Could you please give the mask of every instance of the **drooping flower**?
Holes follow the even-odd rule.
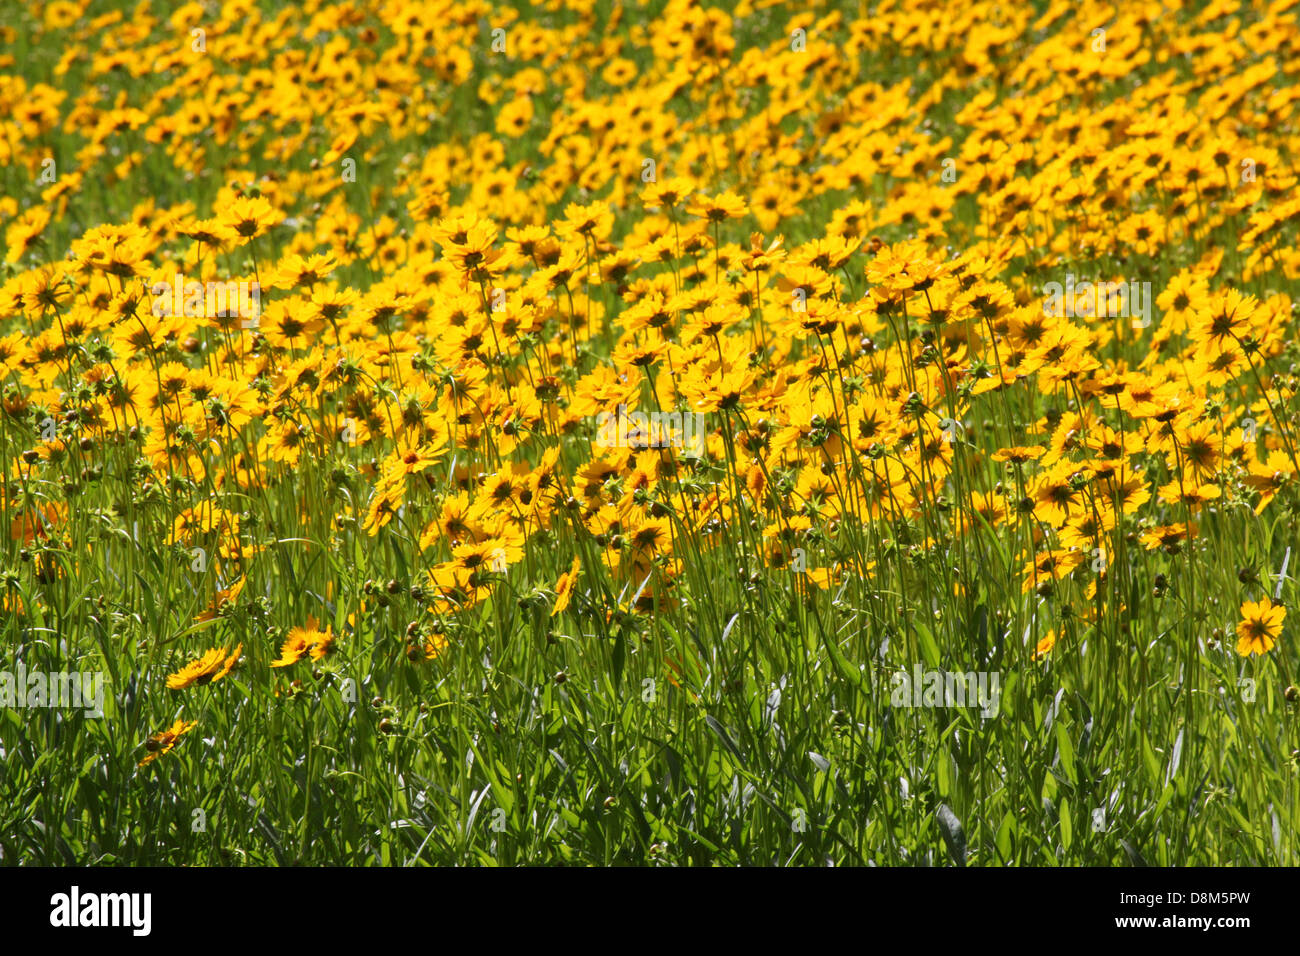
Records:
[[[568,571],[561,575],[557,581],[555,588],[556,597],[551,614],[552,618],[562,612],[569,606],[576,584],[581,565],[580,559],[575,557]]]
[[[138,762],[138,766],[144,766],[155,760],[160,756],[169,752],[175,747],[181,737],[197,725],[197,721],[186,721],[178,719],[167,729],[151,736],[145,743],[147,753],[145,757]]]

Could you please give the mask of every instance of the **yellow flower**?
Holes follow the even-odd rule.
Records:
[[[220,212],[217,218],[218,223],[241,240],[249,240],[261,235],[284,219],[284,215],[278,211],[264,198],[259,196],[240,198]]]
[[[654,182],[648,185],[641,193],[641,197],[646,206],[652,208],[661,207],[674,208],[693,192],[695,185],[693,180],[683,177],[675,177],[661,182]]]
[[[747,210],[746,202],[739,196],[728,191],[713,197],[699,196],[691,204],[688,208],[688,212],[701,217],[713,223],[717,223],[729,218],[738,218],[744,216]]]
[[[246,582],[246,576],[242,575],[230,588],[217,590],[212,601],[205,610],[198,615],[195,620],[201,622],[214,619],[221,612],[223,608],[235,602],[240,594]]]
[[[303,656],[309,654],[313,660],[319,660],[334,650],[335,637],[328,629],[322,632],[318,628],[316,618],[309,616],[306,625],[291,629],[281,648],[280,657],[271,663],[272,667],[286,667],[298,662]]]
[[[203,685],[211,681],[214,675],[220,667],[225,656],[225,648],[211,649],[200,658],[187,664],[177,672],[168,677],[166,683],[169,688],[175,690],[185,689],[195,684]]]
[[[517,138],[527,132],[534,115],[534,111],[531,98],[527,96],[519,96],[504,105],[498,110],[495,123],[497,132],[512,138]]]
[[[10,263],[17,263],[28,251],[36,246],[43,231],[50,221],[50,212],[45,206],[35,206],[23,213],[20,217],[10,224],[6,232],[7,255],[5,260]]]
[[[227,657],[225,648],[211,649],[200,658],[188,664],[180,670],[167,678],[167,687],[176,690],[184,689],[192,685],[202,685],[219,680],[231,673],[241,656],[242,643]]]
[[[282,645],[279,658],[271,662],[270,666],[275,668],[289,666],[297,662],[315,642],[309,638],[315,631],[300,627],[294,627],[290,632],[287,638]]]
[[[226,659],[219,671],[213,675],[212,680],[214,682],[218,681],[227,676],[234,670],[242,654],[242,642],[235,649]]]
[[[1236,629],[1238,636],[1237,653],[1241,656],[1246,657],[1256,654],[1263,655],[1273,648],[1281,632],[1286,613],[1285,607],[1273,604],[1266,595],[1260,602],[1244,602],[1240,610],[1242,618]]]
[[[439,656],[449,646],[449,642],[443,634],[433,633],[426,637],[423,650],[427,660],[432,660]]]
[[[568,606],[575,588],[581,564],[580,559],[575,557],[568,572],[561,575],[555,586],[556,597],[551,616],[553,617],[565,610]]]
[[[334,646],[336,637],[327,629],[309,649],[309,655],[313,661],[318,661],[330,654],[335,650]]]
[[[177,719],[170,728],[153,735],[147,740],[145,745],[148,752],[144,758],[138,762],[138,766],[144,766],[173,749],[181,736],[197,725],[197,721],[185,721]]]

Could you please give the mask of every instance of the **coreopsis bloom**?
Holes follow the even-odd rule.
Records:
[[[479,591],[488,588],[495,576],[506,572],[510,561],[509,551],[499,539],[490,538],[484,541],[464,544],[453,549],[452,560],[438,565],[428,570],[428,578],[431,585],[443,598],[462,608],[473,605],[479,598]]]
[[[1085,552],[1057,549],[1039,553],[1034,560],[1027,563],[1022,572],[1022,590],[1027,592],[1040,585],[1062,580],[1083,563],[1085,559]]]
[[[147,258],[154,243],[146,230],[132,223],[124,226],[99,226],[88,231],[72,244],[73,252],[93,268],[120,279],[128,279],[147,274],[149,270]]]
[[[504,105],[498,110],[495,123],[497,131],[512,138],[517,138],[526,133],[534,115],[534,110],[531,97],[525,96],[519,96]]]
[[[1217,345],[1212,342],[1208,342],[1196,352],[1192,374],[1195,379],[1211,387],[1222,387],[1246,373],[1250,367],[1245,351],[1234,342]]]
[[[183,509],[174,520],[171,532],[164,542],[169,545],[189,540],[194,537],[214,532],[232,522],[237,523],[238,517],[227,512],[210,501],[200,501],[196,507]]]
[[[433,660],[442,654],[450,644],[448,640],[442,633],[430,633],[425,638],[423,646],[423,650],[426,660]]]
[[[866,270],[867,281],[885,297],[924,291],[929,288],[941,273],[940,264],[926,256],[923,245],[915,242],[904,242],[891,247],[886,246],[878,250]]]
[[[550,615],[553,617],[561,613],[569,606],[576,584],[581,565],[580,559],[575,557],[568,571],[560,575],[555,586],[555,601]]]
[[[607,203],[597,202],[586,205],[570,204],[564,209],[564,218],[556,224],[557,235],[564,236],[577,234],[593,239],[603,239],[607,238],[614,224],[614,215]]]
[[[270,663],[271,667],[286,667],[298,662],[311,646],[305,635],[305,628],[294,627],[281,647],[279,657]]]
[[[673,177],[660,182],[654,182],[649,184],[642,190],[641,195],[642,202],[649,208],[663,207],[671,209],[681,204],[695,190],[696,185],[693,180],[683,177]]]
[[[290,667],[309,654],[313,660],[318,660],[333,650],[336,638],[328,627],[325,631],[319,630],[316,618],[309,616],[304,626],[296,626],[290,630],[281,647],[279,657],[269,665],[274,668]]]
[[[1162,500],[1172,503],[1176,502],[1185,505],[1192,511],[1198,510],[1211,501],[1220,497],[1222,493],[1219,485],[1209,482],[1199,482],[1190,474],[1179,480],[1174,480],[1158,488]]]
[[[60,503],[52,503],[40,508],[34,507],[28,510],[15,512],[10,525],[9,534],[12,539],[19,542],[25,547],[30,547],[38,541],[49,540],[67,516],[67,506]]]
[[[183,689],[195,684],[207,684],[220,667],[226,656],[225,648],[211,649],[200,658],[188,664],[179,671],[169,676],[166,683],[169,688],[175,690]]]
[[[477,537],[482,530],[472,513],[471,500],[468,494],[462,492],[450,495],[443,501],[439,516],[429,523],[422,533],[419,545],[421,550],[425,550],[441,539],[446,539],[453,547],[467,540]]]
[[[280,462],[292,468],[297,466],[304,446],[311,440],[311,432],[298,421],[287,420],[273,426],[263,441],[267,447],[268,455],[271,460]]]
[[[1017,464],[1022,464],[1040,459],[1044,454],[1046,450],[1043,446],[1034,445],[1032,446],[1011,446],[999,449],[992,454],[991,459],[998,462],[1007,462]]]
[[[1239,341],[1251,333],[1258,311],[1258,300],[1249,295],[1244,295],[1235,289],[1228,289],[1211,297],[1195,314],[1191,329],[1193,337],[1200,343],[1213,344],[1222,348]]]
[[[308,654],[313,661],[318,661],[335,652],[337,638],[328,627],[308,649]]]
[[[753,381],[754,374],[744,367],[724,372],[718,371],[711,374],[701,373],[681,382],[682,391],[691,401],[693,407],[697,412],[706,413],[732,409],[739,406],[746,390]]]
[[[324,328],[325,322],[311,302],[300,298],[275,301],[259,316],[258,330],[273,347],[284,349],[291,348],[313,340],[314,336]]]
[[[1274,605],[1266,595],[1258,602],[1245,601],[1240,608],[1241,620],[1237,625],[1236,632],[1239,638],[1236,649],[1240,656],[1262,655],[1272,650],[1281,634],[1283,624],[1286,614],[1286,608],[1281,605]]]
[[[1083,485],[1087,476],[1072,461],[1062,461],[1035,479],[1029,489],[1029,495],[1034,503],[1034,514],[1051,525],[1063,525],[1075,509],[1079,508],[1083,499]]]
[[[444,255],[465,278],[475,283],[485,283],[507,270],[515,261],[512,249],[495,249],[498,227],[489,219],[473,218],[467,219],[445,220],[439,223],[433,235],[443,247]]]
[[[238,665],[242,655],[242,642],[234,650],[226,659],[223,663],[221,667],[212,677],[213,682],[220,680],[232,673]]]
[[[50,221],[50,211],[44,206],[34,206],[26,211],[9,225],[5,234],[7,249],[6,262],[18,263],[25,254],[37,245],[43,232]]]
[[[175,747],[181,737],[197,725],[197,721],[186,721],[178,719],[167,729],[151,736],[145,743],[147,753],[145,757],[139,761],[138,766],[144,766],[155,760],[160,756],[169,752]]]
[[[400,470],[385,472],[382,482],[375,488],[367,508],[363,529],[371,536],[377,535],[381,529],[389,524],[402,506],[405,494],[404,474]]]
[[[1264,462],[1252,461],[1249,465],[1249,473],[1241,479],[1246,485],[1259,493],[1259,500],[1254,510],[1255,515],[1260,514],[1295,474],[1290,458],[1283,450],[1272,450]]]
[[[687,211],[715,224],[731,218],[740,218],[746,214],[747,206],[743,198],[733,192],[727,191],[712,197],[700,195],[689,205]]]
[[[1160,548],[1170,552],[1176,551],[1180,546],[1195,530],[1195,525],[1175,524],[1175,525],[1152,527],[1140,533],[1139,539],[1146,550],[1154,550]]]
[[[284,219],[284,215],[273,207],[263,196],[239,198],[219,212],[217,218],[218,224],[230,232],[238,243],[246,242],[264,234]]]
[[[638,522],[628,529],[627,540],[634,553],[650,557],[671,551],[672,543],[671,527],[667,519],[656,518]]]
[[[784,219],[797,215],[799,210],[797,189],[784,185],[767,183],[754,190],[751,210],[763,231],[771,231],[777,228]]]
[[[383,470],[390,480],[416,474],[430,468],[442,457],[441,452],[431,444],[421,444],[418,439],[408,437],[399,438],[395,451],[384,461]]]
[[[1176,323],[1177,328],[1185,328],[1194,318],[1198,311],[1206,308],[1209,289],[1208,283],[1189,270],[1183,270],[1171,278],[1164,290],[1156,299],[1156,304],[1163,314],[1164,322]]]
[[[199,244],[214,247],[219,247],[235,239],[236,235],[228,225],[215,218],[201,220],[190,218],[177,225],[177,232]]]

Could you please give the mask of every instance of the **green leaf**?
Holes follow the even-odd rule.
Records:
[[[1055,735],[1058,743],[1058,750],[1062,767],[1071,783],[1077,783],[1073,745],[1068,731],[1063,720],[1058,719],[1054,724]]]
[[[871,690],[867,682],[860,671],[852,665],[839,649],[833,640],[827,639],[824,644],[835,668],[839,675],[866,695],[870,696]]]
[[[1011,811],[1007,811],[1004,815],[995,835],[995,844],[1001,859],[1005,862],[1010,862],[1012,855],[1012,841],[1015,831],[1015,820]]]
[[[1150,865],[1136,848],[1126,840],[1122,839],[1119,842],[1129,860],[1130,864],[1135,867],[1149,867]]]
[[[621,633],[615,637],[612,655],[613,678],[614,688],[616,692],[620,689],[624,671],[626,650],[624,638]]]
[[[726,749],[734,756],[741,765],[745,765],[744,757],[736,744],[718,720],[711,715],[706,715],[705,719],[708,726],[721,741]]]
[[[1171,784],[1166,784],[1160,797],[1156,804],[1153,812],[1153,816],[1158,818],[1169,803],[1175,793],[1175,787]]]
[[[716,854],[720,852],[719,847],[701,835],[697,832],[685,827],[681,827],[679,832],[687,834],[693,838],[709,851]]]
[[[966,840],[962,824],[954,812],[945,803],[941,803],[936,811],[936,817],[942,837],[954,862],[959,866],[966,866]]]
[[[1144,732],[1141,736],[1141,747],[1143,760],[1150,784],[1154,787],[1160,784],[1162,775],[1160,763],[1151,747],[1148,737]]]
[[[940,665],[940,651],[934,637],[928,628],[918,620],[915,624],[915,629],[919,640],[923,658],[930,668],[937,669]]]

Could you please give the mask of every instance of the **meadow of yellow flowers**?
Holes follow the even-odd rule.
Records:
[[[1298,371],[1300,2],[1255,2],[636,2],[35,0],[6,8],[0,53],[0,862],[56,864],[1294,864],[1300,861],[1300,662],[1286,609],[1300,592]]]

